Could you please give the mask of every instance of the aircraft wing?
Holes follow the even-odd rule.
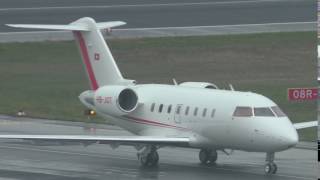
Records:
[[[318,126],[318,121],[311,121],[307,122],[295,123],[293,124],[296,129],[302,129],[311,127],[315,127]]]
[[[64,142],[77,142],[87,144],[91,144],[95,143],[102,144],[108,144],[127,145],[150,144],[170,146],[182,146],[184,147],[189,146],[190,139],[186,137],[170,137],[148,136],[104,136],[82,135],[0,135],[0,139],[20,139],[24,140],[43,141]]]

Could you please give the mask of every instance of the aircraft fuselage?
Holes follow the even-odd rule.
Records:
[[[171,137],[178,136],[193,137],[193,142],[190,147],[202,148],[221,149],[235,149],[247,151],[264,152],[275,152],[287,149],[295,145],[298,141],[298,136],[296,130],[287,116],[278,116],[270,107],[278,107],[274,102],[267,98],[256,93],[214,89],[203,89],[192,87],[186,87],[170,85],[147,84],[129,86],[137,95],[139,103],[134,111],[125,113],[111,112],[108,110],[117,104],[118,99],[109,94],[112,90],[111,86],[102,87],[96,90],[94,94],[94,98],[95,110],[113,123],[137,135],[162,136]],[[235,111],[237,107],[250,107],[252,112],[250,115],[240,116],[235,115]],[[267,108],[272,111],[273,115],[261,116],[255,114],[255,108]]]

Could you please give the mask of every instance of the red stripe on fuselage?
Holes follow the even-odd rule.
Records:
[[[73,31],[73,32],[79,43],[80,50],[84,61],[89,78],[92,89],[94,90],[98,89],[98,84],[95,77],[90,60],[88,52],[85,41],[82,36],[81,32],[77,31]]]
[[[161,127],[171,128],[183,130],[187,130],[189,131],[190,129],[182,127],[180,127],[168,124],[161,123],[154,121],[142,119],[134,117],[128,116],[124,115],[126,116],[122,116],[134,121],[135,122],[143,124],[147,124],[156,126]]]

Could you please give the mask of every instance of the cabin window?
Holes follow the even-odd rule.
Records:
[[[171,113],[172,105],[169,105],[167,111],[167,113]]]
[[[286,115],[278,106],[275,106],[271,107],[272,111],[278,116],[276,117],[285,117]]]
[[[211,118],[213,118],[215,114],[215,109],[212,109],[211,116]]]
[[[155,103],[152,103],[151,108],[151,112],[153,112],[155,107]]]
[[[197,106],[194,110],[194,116],[197,116],[198,109]]]
[[[273,112],[272,112],[270,108],[266,107],[262,107],[260,108],[254,108],[254,115],[257,116],[269,117],[273,117],[275,116]]]
[[[250,117],[254,114],[252,114],[252,109],[251,107],[247,107],[241,106],[243,107],[236,107],[235,112],[234,110],[233,116],[242,117]]]
[[[181,106],[179,105],[177,105],[176,112],[176,114],[180,114],[181,108]]]
[[[159,109],[159,113],[161,113],[163,108],[163,104],[160,104]]]
[[[187,106],[185,111],[185,115],[188,115],[189,110],[189,106]]]
[[[205,117],[206,115],[207,109],[205,107],[203,110],[202,116]]]

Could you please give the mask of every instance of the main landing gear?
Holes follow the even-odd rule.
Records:
[[[267,165],[266,163],[265,168],[265,170],[264,168],[266,174],[268,175],[275,174],[277,171],[277,166],[274,162],[274,158],[275,154],[274,152],[272,153],[267,153],[266,158]]]
[[[146,167],[154,167],[158,165],[159,160],[159,156],[157,151],[157,147],[155,146],[146,146],[142,151],[137,153],[138,159],[140,162],[141,166]]]
[[[199,157],[201,164],[206,165],[211,165],[215,163],[217,159],[218,155],[217,156],[217,151],[208,149],[201,149],[199,153]]]

